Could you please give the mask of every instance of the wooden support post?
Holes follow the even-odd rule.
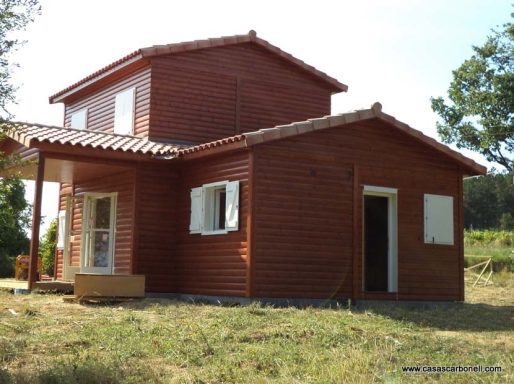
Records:
[[[359,268],[361,264],[359,260],[360,255],[358,251],[361,240],[359,236],[359,213],[360,215],[359,206],[359,200],[362,199],[359,188],[359,180],[358,167],[355,163],[353,166],[353,206],[352,210],[353,222],[352,245],[353,252],[352,259],[352,300],[360,299],[361,297],[362,285],[358,285],[363,283],[360,278],[362,272],[362,268]]]
[[[40,151],[38,158],[38,163],[34,194],[32,225],[32,235],[30,245],[30,258],[29,265],[28,284],[29,290],[32,290],[36,278],[38,266],[39,240],[41,216],[41,212],[42,194],[44,177],[45,161],[44,155]]]

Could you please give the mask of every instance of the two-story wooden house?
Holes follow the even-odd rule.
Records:
[[[65,104],[64,127],[19,124],[0,145],[0,150],[38,161],[22,172],[37,179],[35,216],[40,208],[42,180],[60,182],[59,244],[56,259],[56,278],[66,280],[74,279],[74,273],[145,274],[147,292],[256,298],[464,300],[462,176],[484,174],[485,168],[383,112],[378,102],[369,109],[330,116],[332,94],[346,91],[348,87],[251,33],[243,35],[139,49],[50,97],[50,102]],[[37,238],[39,228],[35,224],[32,238]]]

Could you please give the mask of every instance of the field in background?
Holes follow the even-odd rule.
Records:
[[[469,266],[484,260],[485,255],[493,258],[493,267],[496,272],[504,270],[514,272],[514,231],[508,231],[484,230],[482,231],[470,230],[464,231],[464,238],[465,266]]]
[[[495,286],[476,288],[467,287],[467,302],[412,307],[380,305],[364,310],[354,308],[318,309],[277,308],[254,305],[243,307],[222,307],[199,304],[187,304],[170,300],[152,299],[112,305],[90,306],[62,303],[62,297],[55,295],[15,295],[0,291],[0,383],[238,383],[250,382],[303,383],[354,383],[369,382],[414,383],[440,380],[451,383],[514,382],[514,274],[509,273]],[[402,365],[465,365],[502,366],[503,373],[411,374],[401,372]]]

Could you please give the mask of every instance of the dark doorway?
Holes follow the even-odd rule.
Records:
[[[381,196],[364,195],[364,287],[365,291],[375,291],[388,292],[388,198]]]

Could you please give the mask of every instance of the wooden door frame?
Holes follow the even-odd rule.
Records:
[[[81,248],[80,251],[80,273],[100,273],[90,270],[95,267],[91,267],[86,270],[84,266],[85,262],[86,242],[86,230],[89,218],[88,198],[91,197],[96,198],[110,197],[111,199],[110,225],[109,252],[111,258],[110,263],[110,267],[105,267],[111,270],[107,273],[102,273],[100,274],[112,275],[114,271],[115,239],[116,233],[117,196],[117,192],[106,193],[86,192],[84,194],[82,218]]]
[[[377,186],[364,185],[362,196],[362,229],[361,233],[362,251],[361,257],[362,263],[361,273],[362,279],[361,291],[365,293],[365,275],[364,271],[365,267],[365,249],[364,242],[365,220],[364,216],[365,208],[364,196],[375,196],[386,197],[388,200],[388,283],[388,293],[394,293],[398,292],[398,208],[398,191],[396,188],[392,188]]]

